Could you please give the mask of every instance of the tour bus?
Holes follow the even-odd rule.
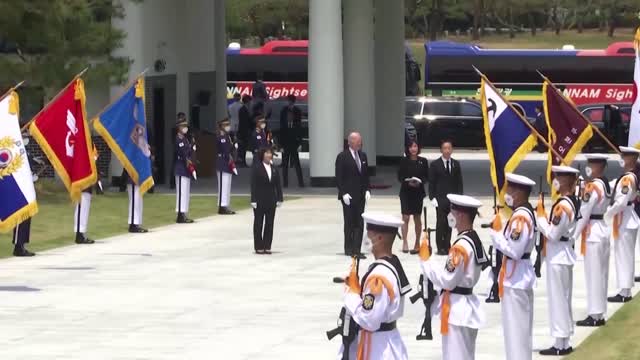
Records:
[[[633,87],[634,50],[632,42],[616,42],[602,50],[578,50],[569,45],[559,49],[485,49],[476,45],[446,41],[425,42],[426,57],[424,74],[425,82],[425,96],[449,96],[478,98],[480,78],[473,68],[475,65],[510,101],[520,104],[528,116],[535,117],[535,106],[541,104],[541,88],[542,80],[537,71],[541,72],[559,87],[577,105],[602,104],[619,104],[631,102],[634,94]]]

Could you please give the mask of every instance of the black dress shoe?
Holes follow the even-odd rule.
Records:
[[[437,255],[445,256],[448,255],[448,251],[447,251],[443,249],[438,249],[437,251]]]
[[[19,257],[30,257],[35,256],[35,253],[33,253],[27,250],[26,248],[22,247],[15,247],[13,253],[14,256]]]
[[[137,225],[130,224],[129,226],[129,230],[127,230],[131,233],[147,233],[148,231],[148,230]]]
[[[264,254],[271,255],[272,255],[272,254],[271,250],[266,250],[265,249]]]
[[[408,252],[412,255],[415,255],[419,253],[419,250],[412,249],[413,250],[411,250]]]
[[[358,253],[360,254],[356,255],[357,258],[361,260],[366,259],[366,256],[362,253]]]
[[[599,319],[597,320],[590,316],[589,316],[585,319],[577,322],[576,325],[582,327],[599,327],[605,325],[605,320],[603,319]]]
[[[640,282],[640,276],[636,276],[634,279],[635,282]]]
[[[92,244],[96,242],[86,237],[87,236],[83,233],[77,232],[76,235],[75,243],[78,244]]]
[[[565,349],[558,349],[554,347],[551,347],[551,348],[540,351],[539,354],[545,356],[563,356],[572,353],[573,349],[574,348],[570,347]]]
[[[187,218],[186,214],[182,213],[178,213],[176,221],[176,223],[192,223],[195,222],[191,219]]]
[[[236,214],[235,212],[226,207],[220,207],[218,211],[218,214],[223,215],[231,215]]]
[[[262,255],[266,253],[262,250],[255,250],[255,254],[260,255]]]
[[[619,294],[616,295],[612,297],[609,297],[607,298],[608,302],[615,303],[624,303],[628,302],[633,299],[632,298],[631,296],[623,296]]]

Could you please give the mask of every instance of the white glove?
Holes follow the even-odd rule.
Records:
[[[197,148],[196,145],[193,145],[192,149],[194,150],[192,151],[196,151]]]
[[[432,198],[434,199],[431,199],[431,203],[436,209],[438,206],[438,202],[436,198]]]
[[[282,206],[282,202],[276,202],[276,207],[279,208]]]
[[[371,196],[371,195],[370,191],[366,191],[365,196],[365,201],[368,202],[370,200]]]
[[[345,205],[350,206],[350,204],[352,197],[348,194],[344,194],[342,198],[343,201]]]
[[[235,143],[234,145],[235,149],[238,149],[238,143]]]
[[[251,206],[254,210],[255,209],[257,208],[257,203],[253,202],[252,201]]]

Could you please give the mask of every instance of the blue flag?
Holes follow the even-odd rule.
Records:
[[[142,195],[155,184],[152,177],[151,156],[147,135],[144,102],[144,79],[140,76],[135,83],[125,91],[122,96],[106,108],[104,112],[94,119],[94,128],[99,133],[122,164],[134,183],[139,186]]]
[[[491,179],[501,204],[504,204],[504,195],[506,191],[506,185],[505,174],[514,171],[522,160],[536,145],[536,138],[531,129],[519,113],[509,105],[502,95],[496,90],[490,82],[483,77],[481,85],[481,97],[484,121],[485,138],[491,166]]]

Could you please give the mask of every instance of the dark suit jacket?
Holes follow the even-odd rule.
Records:
[[[239,123],[238,126],[238,131],[237,135],[238,139],[245,141],[249,138],[250,133],[252,129],[250,112],[249,111],[247,105],[244,105],[239,109],[238,114]]]
[[[272,176],[270,181],[267,172],[262,162],[261,162],[252,167],[251,174],[251,203],[257,203],[259,207],[266,208],[275,207],[277,202],[283,202],[283,196],[279,173],[278,172],[276,166],[271,165]]]
[[[335,174],[338,191],[338,199],[342,200],[342,196],[345,194],[349,194],[355,202],[356,201],[363,200],[366,191],[370,189],[368,170],[368,163],[366,153],[360,151],[358,152],[361,163],[361,171],[358,171],[357,165],[354,158],[351,154],[350,150],[348,148],[337,156],[335,164]]]
[[[441,157],[436,160],[432,161],[429,170],[429,198],[431,199],[436,198],[440,207],[449,208],[449,201],[445,195],[452,193],[455,194],[463,194],[463,182],[460,164],[457,160],[451,158],[451,174],[447,173],[443,159]]]
[[[282,109],[280,115],[280,143],[284,148],[294,150],[302,143],[302,125],[301,121],[302,117],[302,112],[295,104],[291,110],[290,110],[288,106]],[[288,120],[288,116],[290,111],[293,115],[292,127],[289,127]]]

